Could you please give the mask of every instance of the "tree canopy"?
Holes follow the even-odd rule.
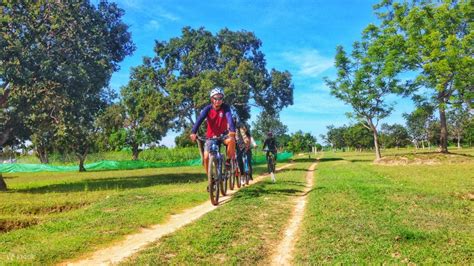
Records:
[[[87,152],[95,116],[106,106],[101,93],[107,86],[113,72],[119,68],[119,63],[135,49],[127,25],[121,21],[124,11],[115,4],[102,1],[95,7],[89,1],[67,2],[36,1],[30,2],[8,1],[2,6],[1,23],[0,80],[5,87],[1,100],[7,108],[15,102],[11,101],[12,95],[27,102],[24,119],[27,125],[36,135],[37,143],[43,142],[45,137],[52,138],[61,143],[61,147],[73,150],[78,154],[81,166]]]
[[[410,70],[418,73],[416,77],[408,82],[405,89],[412,92],[417,88],[427,88],[431,90],[431,100],[439,111],[440,125],[440,142],[441,152],[447,152],[448,131],[445,112],[449,104],[463,102],[472,105],[474,77],[474,30],[472,20],[474,16],[474,9],[471,1],[467,0],[451,1],[453,0],[400,2],[385,0],[376,6],[377,14],[382,21],[383,33],[398,41],[387,44],[386,49],[395,52],[401,52],[401,62],[406,70]],[[426,90],[423,90],[422,94],[426,94]]]
[[[276,113],[286,106],[293,104],[293,86],[291,82],[291,74],[287,71],[280,72],[274,69],[268,72],[266,68],[264,55],[260,50],[261,42],[253,33],[245,31],[232,31],[224,28],[214,35],[203,28],[195,29],[184,27],[180,37],[173,38],[168,41],[156,41],[155,51],[156,55],[150,62],[150,66],[154,68],[153,77],[157,89],[168,95],[174,104],[177,117],[175,124],[177,130],[194,123],[196,117],[203,106],[209,103],[209,91],[215,87],[223,87],[226,95],[226,102],[234,106],[240,118],[245,122],[250,116],[250,104],[262,107],[268,113]]]

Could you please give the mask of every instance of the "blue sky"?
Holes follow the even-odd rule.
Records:
[[[290,133],[300,130],[312,133],[321,142],[319,135],[326,133],[326,126],[332,124],[339,126],[350,123],[344,114],[352,109],[332,96],[323,81],[323,77],[335,77],[335,69],[333,65],[336,45],[343,45],[348,51],[354,41],[359,40],[361,31],[370,23],[377,22],[371,6],[380,1],[364,0],[323,0],[305,1],[271,0],[267,1],[221,0],[192,1],[164,0],[157,1],[147,0],[121,0],[115,1],[126,13],[123,19],[129,26],[137,49],[133,55],[125,59],[121,64],[121,70],[113,75],[110,86],[117,90],[128,82],[130,68],[141,64],[143,56],[153,56],[153,49],[155,40],[165,41],[181,35],[181,29],[185,26],[196,28],[201,26],[214,33],[225,27],[235,31],[242,30],[253,32],[263,43],[261,50],[266,55],[267,69],[275,68],[281,71],[288,70],[293,74],[294,94],[294,105],[283,110],[280,115],[283,123],[288,126]],[[382,122],[393,123],[404,123],[401,114],[413,110],[413,105],[410,101],[393,96],[388,98],[392,102],[396,102],[394,113]],[[170,132],[160,143],[170,146],[174,145],[176,133]],[[259,110],[252,111],[252,120],[258,115]]]

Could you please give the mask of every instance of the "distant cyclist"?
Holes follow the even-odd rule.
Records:
[[[272,132],[268,132],[267,134],[267,138],[265,140],[263,145],[262,150],[266,151],[266,159],[268,163],[269,152],[273,153],[275,159],[275,163],[276,163],[277,155],[277,143],[274,137]]]
[[[227,137],[224,141],[224,144],[227,145],[227,160],[229,160],[235,156],[235,127],[229,105],[223,103],[224,92],[222,88],[217,87],[210,91],[210,96],[211,104],[207,105],[201,112],[197,120],[192,129],[190,137],[192,141],[196,141],[197,136],[196,134],[204,119],[207,119],[207,125],[206,138],[218,137],[222,135],[227,135]],[[203,158],[206,174],[208,174],[209,155],[211,142],[209,140],[205,142]]]

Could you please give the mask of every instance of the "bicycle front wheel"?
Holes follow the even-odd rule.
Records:
[[[210,155],[209,161],[208,172],[208,188],[211,202],[214,206],[218,205],[219,197],[219,189],[218,180],[219,180],[217,164],[217,160],[214,156]]]

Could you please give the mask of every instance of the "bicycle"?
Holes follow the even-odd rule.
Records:
[[[227,179],[226,175],[227,171],[226,169],[223,173],[223,162],[225,161],[225,157],[220,153],[220,146],[226,136],[222,135],[223,136],[206,139],[198,136],[197,138],[205,143],[208,139],[211,142],[210,147],[209,155],[208,176],[208,189],[212,205],[218,205],[219,199],[219,192],[225,197],[227,190]]]
[[[275,173],[275,154],[274,156],[273,152],[269,152],[267,149],[267,167],[268,173],[270,173],[273,184],[274,183],[276,182]]]
[[[269,151],[270,150],[265,150],[267,153],[267,167],[268,173],[274,173],[275,171],[275,157],[274,153]]]
[[[242,154],[243,166],[243,171],[240,177],[240,181],[242,185],[243,184],[248,185],[250,180],[250,171],[251,171],[250,167],[250,163],[248,157],[247,152],[245,152]]]

